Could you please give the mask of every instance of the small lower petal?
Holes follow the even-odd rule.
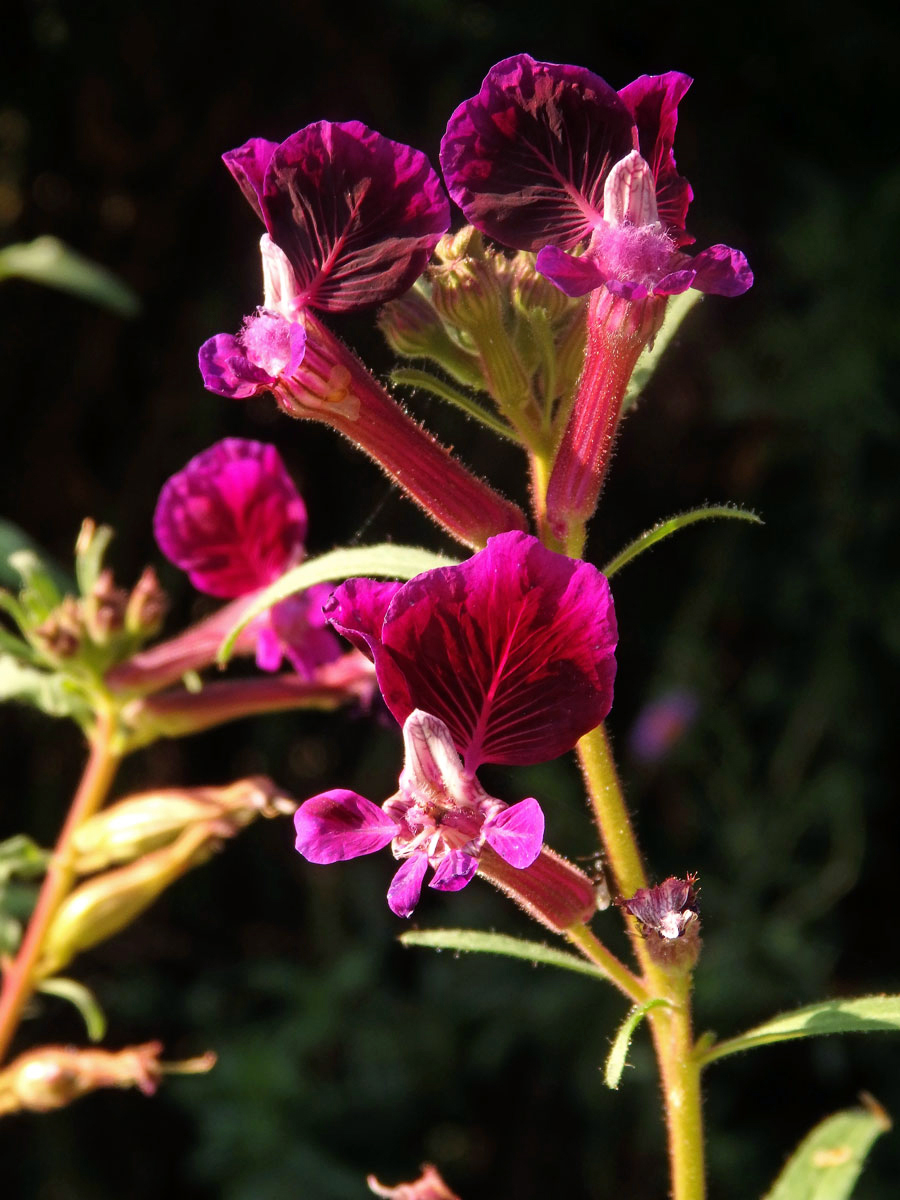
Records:
[[[439,864],[429,885],[433,889],[445,891],[459,891],[469,883],[477,871],[478,861],[474,856],[467,854],[461,850],[455,850],[448,853]]]
[[[406,860],[396,873],[390,885],[387,895],[388,905],[397,916],[408,919],[420,898],[422,883],[429,864],[426,854],[416,854]]]
[[[544,816],[539,804],[534,798],[529,798],[503,810],[483,827],[485,841],[511,866],[522,869],[530,866],[538,856],[542,848],[544,829]]]
[[[673,295],[680,294],[689,289],[694,283],[697,272],[693,269],[685,269],[674,271],[665,276],[654,286],[653,291],[655,295]]]
[[[536,270],[567,295],[571,297],[581,297],[602,285],[606,280],[606,275],[595,262],[588,258],[571,255],[553,246],[547,246],[539,251],[535,264]]]
[[[746,258],[741,251],[722,245],[714,245],[695,256],[692,260],[692,266],[697,273],[693,284],[694,288],[705,293],[734,297],[745,293],[753,285],[753,275]]]
[[[388,845],[398,831],[397,823],[386,816],[382,809],[367,799],[351,791],[339,788],[314,797],[302,804],[294,816],[296,835],[295,847],[308,861],[318,864],[328,864],[338,861],[343,861],[374,852]]]

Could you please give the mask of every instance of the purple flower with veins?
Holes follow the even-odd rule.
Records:
[[[477,96],[458,107],[451,118],[441,147],[441,162],[450,193],[472,225],[514,249],[538,251],[537,269],[568,295],[579,296],[604,286],[613,294],[630,300],[677,294],[689,289],[735,297],[750,288],[753,277],[743,253],[717,244],[692,258],[679,249],[694,240],[685,230],[685,219],[693,193],[687,181],[677,173],[673,150],[678,104],[693,81],[679,72],[641,77],[617,93],[604,80],[583,68],[536,61],[524,53],[505,60],[490,70]],[[580,256],[570,253],[584,242],[587,248]]]
[[[424,269],[433,248],[449,225],[449,206],[439,180],[422,153],[380,135],[358,122],[318,122],[307,126],[280,144],[256,137],[222,158],[266,229],[261,242],[265,301],[237,335],[220,334],[206,342],[199,353],[205,385],[218,394],[240,399],[271,389],[279,398],[303,361],[306,345],[305,312],[344,312],[384,302],[404,292]],[[344,415],[351,416],[354,405],[350,402]]]
[[[197,590],[221,598],[246,597],[274,582],[289,568],[303,561],[307,520],[305,507],[275,447],[254,441],[228,437],[200,453],[164,484],[154,515],[154,535],[163,554],[186,573]],[[285,599],[252,623],[257,663],[262,670],[276,671],[285,656],[301,676],[309,677],[317,666],[338,659],[341,650],[322,613],[322,604],[333,589],[326,583]]]
[[[491,538],[486,548],[461,565],[428,571],[404,584],[355,579],[339,586],[325,610],[332,625],[374,660],[378,683],[390,711],[402,725],[406,757],[397,792],[380,807],[354,792],[338,789],[308,799],[295,814],[296,848],[312,863],[329,863],[370,853],[389,845],[401,863],[388,892],[389,907],[399,916],[411,915],[429,866],[435,871],[429,886],[444,891],[460,890],[475,875],[485,846],[518,870],[530,867],[541,851],[544,818],[534,798],[510,806],[486,793],[475,775],[481,763],[535,764],[569,751],[580,737],[603,720],[611,707],[617,633],[613,604],[606,578],[589,564],[548,551],[534,537],[514,532]]]

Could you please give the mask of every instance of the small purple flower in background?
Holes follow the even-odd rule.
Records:
[[[248,318],[237,336],[220,334],[206,342],[199,353],[205,386],[218,394],[240,399],[271,389],[280,400],[302,364],[307,345],[306,311],[344,312],[384,302],[404,292],[424,269],[433,248],[449,224],[449,206],[440,182],[423,154],[372,131],[359,122],[334,123],[322,121],[307,126],[280,144],[256,137],[222,158],[267,230],[261,242],[265,290],[263,306]],[[337,384],[330,395],[321,396],[323,403],[342,404]],[[352,416],[353,402],[344,398],[345,416]]]
[[[486,845],[514,868],[526,869],[541,853],[544,819],[533,797],[510,806],[486,793],[474,774],[481,763],[534,764],[560,755],[605,718],[611,708],[617,630],[607,579],[591,565],[550,552],[531,536],[510,532],[491,539],[485,549],[461,565],[429,571],[404,584],[352,579],[337,589],[326,610],[333,626],[373,659],[380,689],[390,710],[403,727],[406,758],[397,793],[380,807],[354,792],[338,789],[311,798],[296,813],[297,848],[310,862],[329,863],[370,853],[389,845],[401,863],[387,895],[395,914],[407,917],[416,905],[428,867],[435,869],[429,887],[457,891],[471,881]]]
[[[662,760],[683,737],[694,721],[699,710],[699,703],[696,694],[683,688],[672,688],[643,706],[636,717],[628,736],[628,744],[631,754],[642,763],[654,764]]]
[[[441,148],[441,162],[450,193],[472,225],[514,249],[538,251],[537,269],[570,296],[581,296],[604,285],[611,293],[632,300],[677,294],[691,288],[734,297],[750,288],[753,276],[742,253],[718,244],[691,258],[679,249],[694,240],[684,229],[692,193],[689,183],[677,173],[672,149],[679,102],[693,81],[677,72],[641,77],[617,93],[604,80],[583,68],[536,61],[522,54],[497,63],[488,74],[478,95],[460,106],[451,117]],[[568,253],[585,241],[588,248],[579,256]]]
[[[197,590],[221,598],[246,597],[274,582],[289,568],[303,561],[307,520],[305,507],[275,447],[254,441],[228,437],[199,454],[163,485],[154,516],[154,535],[164,555],[186,573]],[[284,600],[252,623],[257,663],[263,670],[276,671],[285,656],[300,675],[308,678],[316,667],[339,658],[341,650],[322,613],[322,604],[333,589],[324,583]]]

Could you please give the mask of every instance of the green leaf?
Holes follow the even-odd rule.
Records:
[[[42,980],[38,985],[37,991],[67,1000],[77,1009],[83,1019],[89,1039],[95,1043],[102,1041],[107,1029],[107,1019],[95,996],[88,988],[74,980],[63,977],[52,977]]]
[[[140,302],[135,292],[106,269],[81,255],[54,237],[42,236],[31,242],[9,245],[0,251],[0,279],[15,276],[73,294],[127,317],[135,316],[140,311]]]
[[[678,514],[659,522],[628,545],[601,569],[607,577],[611,577],[639,555],[677,531],[700,521],[724,518],[736,519],[758,524],[765,523],[755,513],[728,504],[717,506],[704,506]]]
[[[254,619],[280,601],[295,593],[317,584],[338,581],[357,576],[369,576],[407,580],[425,571],[439,567],[454,565],[457,561],[414,547],[384,543],[375,546],[339,548],[295,567],[263,591],[224,640],[219,650],[217,661],[221,664],[227,663],[240,632]]]
[[[80,538],[76,551],[76,577],[80,594],[87,597],[94,587],[102,569],[104,556],[113,535],[112,527],[102,525],[95,528],[92,522],[88,527],[92,531],[90,537]]]
[[[696,1056],[702,1066],[729,1055],[760,1046],[801,1038],[843,1033],[900,1032],[900,995],[877,995],[820,1002],[780,1015],[733,1038],[715,1044]]]
[[[44,849],[26,835],[19,834],[0,842],[0,888],[13,876],[26,879],[37,877],[44,873],[51,857],[51,852]]]
[[[432,929],[410,931],[400,935],[399,939],[404,945],[462,952],[489,953],[525,960],[535,965],[539,963],[562,968],[608,981],[608,976],[604,971],[590,963],[568,952],[557,950],[540,943],[504,935],[464,929]]]
[[[667,1000],[660,998],[654,998],[641,1005],[632,1008],[617,1032],[607,1059],[604,1072],[604,1081],[607,1087],[613,1090],[617,1089],[626,1063],[627,1055],[634,1031],[649,1011],[655,1008],[669,1005]]]
[[[453,405],[500,436],[519,444],[520,440],[513,429],[505,422],[499,419],[485,409],[481,404],[442,379],[423,369],[409,368],[397,368],[391,374],[391,379],[394,384],[423,389]]]
[[[48,560],[47,556],[33,540],[15,523],[0,518],[0,586],[18,590],[21,578],[20,573],[8,565],[12,555],[18,551],[25,550],[30,551],[35,558],[41,561],[44,568],[51,576],[59,591],[64,593],[72,590],[71,582],[63,570]]]
[[[654,373],[666,350],[680,328],[683,321],[701,298],[701,293],[690,289],[685,292],[670,298],[667,308],[664,323],[651,348],[645,351],[638,360],[625,393],[622,408],[623,414],[635,405]]]
[[[863,1107],[841,1111],[824,1120],[811,1131],[794,1152],[764,1200],[849,1200],[867,1156],[875,1140],[890,1128],[891,1122],[884,1110],[870,1097],[864,1094],[860,1097]]]
[[[81,722],[90,714],[83,697],[63,675],[39,670],[23,664],[9,654],[0,652],[0,702],[10,700],[36,707],[48,715],[56,717],[71,717]]]

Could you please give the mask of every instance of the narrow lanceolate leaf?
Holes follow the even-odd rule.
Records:
[[[638,556],[672,534],[697,522],[715,519],[736,519],[758,524],[765,523],[755,513],[730,505],[699,507],[671,517],[662,521],[643,533],[606,564],[602,569],[604,576],[611,577]]]
[[[780,1015],[733,1038],[714,1044],[697,1056],[701,1066],[726,1056],[756,1047],[801,1038],[843,1033],[900,1032],[900,995],[878,995],[828,1001],[811,1005]]]
[[[72,590],[71,582],[62,569],[46,561],[46,557],[36,543],[17,525],[10,521],[0,519],[0,586],[17,589],[21,583],[21,574],[8,564],[10,557],[18,551],[26,550],[31,552],[35,557],[43,560],[45,568],[50,572],[59,590],[65,592]]]
[[[608,977],[604,971],[590,963],[564,951],[557,950],[540,943],[504,935],[463,929],[412,930],[401,935],[399,940],[405,945],[426,947],[441,950],[496,954],[528,961],[534,965],[540,964],[558,967],[608,981]]]
[[[83,696],[76,692],[62,675],[39,670],[23,664],[8,654],[0,652],[0,702],[10,700],[33,706],[51,716],[68,716],[80,721],[89,715]]]
[[[433,568],[455,565],[455,560],[414,547],[384,543],[375,546],[340,548],[293,568],[260,594],[256,602],[245,610],[238,624],[230,631],[219,650],[218,660],[222,665],[228,661],[240,632],[255,618],[283,599],[316,584],[339,581],[358,576],[367,576],[406,580]]]
[[[44,236],[31,242],[9,245],[0,251],[0,279],[16,276],[46,286],[68,292],[125,316],[135,316],[140,308],[140,301],[135,293],[105,268],[84,257],[54,237]]]
[[[891,1122],[884,1110],[868,1094],[861,1094],[862,1107],[840,1111],[818,1124],[800,1144],[763,1200],[849,1200],[867,1156],[875,1140],[890,1128]]]
[[[623,414],[636,404],[640,396],[647,386],[664,354],[686,317],[703,295],[698,291],[690,289],[682,293],[671,297],[667,305],[664,323],[651,348],[645,350],[638,361],[626,390],[622,406]]]
[[[649,1011],[669,1003],[663,998],[654,998],[641,1005],[632,1008],[617,1032],[605,1065],[604,1080],[607,1087],[613,1090],[617,1089],[625,1066],[628,1052],[634,1031]]]
[[[88,1037],[94,1043],[102,1041],[106,1033],[107,1023],[106,1017],[95,996],[87,987],[72,979],[61,977],[55,977],[42,980],[38,986],[40,992],[67,1000],[77,1009],[84,1022]]]
[[[398,385],[424,389],[433,395],[451,404],[482,424],[499,436],[518,443],[520,439],[514,430],[505,422],[486,411],[479,402],[430,372],[423,369],[411,368],[397,368],[391,374],[391,381]]]

